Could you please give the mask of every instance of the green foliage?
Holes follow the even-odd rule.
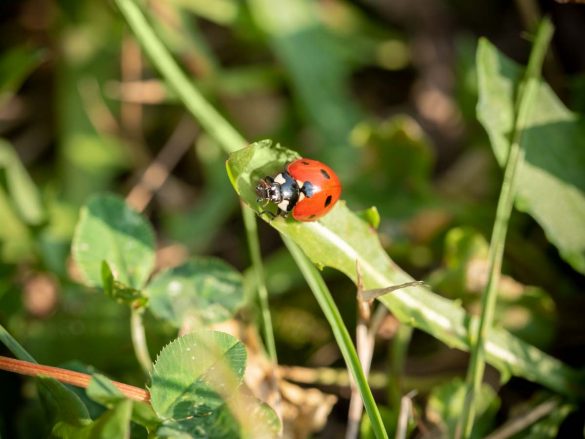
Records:
[[[128,287],[122,283],[114,279],[114,276],[109,265],[106,261],[102,261],[102,287],[106,295],[122,303],[131,304],[136,307],[143,307],[147,304],[147,299],[140,290]]]
[[[199,331],[178,338],[165,347],[160,353],[155,363],[152,375],[151,400],[154,410],[165,423],[157,434],[163,437],[187,434],[191,437],[210,437],[227,438],[239,435],[246,437],[266,437],[267,432],[276,433],[280,428],[275,416],[267,406],[261,404],[252,397],[243,395],[241,386],[246,360],[246,351],[243,344],[228,334],[212,331]],[[256,435],[264,429],[268,429],[260,436]]]
[[[357,385],[375,422],[362,415],[361,437],[395,436],[401,396],[416,388],[414,416],[409,418],[407,437],[428,433],[451,437],[464,407],[464,387],[459,379],[445,383],[445,374],[451,377],[451,347],[468,350],[487,267],[487,236],[492,226],[502,167],[514,130],[527,153],[515,207],[529,215],[513,213],[497,292],[496,324],[487,342],[488,359],[499,371],[502,392],[483,387],[474,436],[487,436],[502,423],[530,420],[515,437],[554,437],[582,427],[572,410],[583,411],[585,375],[537,349],[544,348],[565,360],[579,358],[582,338],[580,276],[585,272],[583,72],[573,71],[578,64],[561,32],[555,40],[556,56],[546,61],[551,87],[540,81],[526,126],[515,131],[523,70],[484,40],[477,44],[476,29],[467,25],[481,19],[486,31],[521,60],[529,44],[511,46],[510,29],[517,36],[530,29],[491,28],[514,5],[452,8],[436,14],[405,3],[399,9],[379,1],[357,6],[347,1],[278,0],[155,1],[115,0],[112,3],[69,0],[53,3],[48,10],[40,2],[11,2],[3,31],[3,52],[0,54],[0,341],[17,358],[76,369],[69,360],[92,364],[79,370],[94,374],[85,394],[51,379],[13,379],[13,374],[0,373],[0,437],[275,437],[284,429],[275,411],[254,395],[278,399],[271,379],[287,362],[302,366],[309,382],[345,399],[349,376],[339,357],[340,351],[355,378],[362,369],[351,351],[356,295],[356,261],[367,290],[385,289],[410,280],[406,272],[424,280],[439,295],[420,285],[386,294],[372,305],[372,318],[380,323],[369,380],[378,388],[389,387],[369,398],[367,380],[361,373]],[[253,186],[301,155],[326,161],[343,180],[343,199],[331,214],[314,224],[261,216],[268,223],[256,227],[256,214],[244,218],[245,234],[230,179],[244,203],[260,214]],[[344,402],[328,417],[327,404],[304,417],[315,390],[282,388],[283,413],[299,410],[295,421],[285,420],[285,431],[320,437],[344,429]],[[120,381],[153,390],[153,404],[128,400],[100,370]],[[203,330],[220,322],[246,331],[250,387],[241,381],[247,358],[244,344],[225,334]],[[144,208],[153,225],[113,194],[148,192],[150,203]],[[514,375],[552,389],[544,404],[528,393],[539,387],[508,379]],[[258,343],[259,317],[273,314],[276,343],[272,344],[269,324]],[[563,30],[577,38],[585,31],[564,19]],[[265,140],[242,149],[251,139],[276,138],[295,152]],[[153,374],[148,351],[161,351]],[[555,8],[554,22],[560,22],[570,8]],[[302,275],[321,292],[316,303]],[[178,328],[193,328],[197,332],[175,339]],[[448,32],[441,31],[451,14],[458,14]],[[257,254],[248,261],[246,239]],[[293,251],[279,245],[278,231]]]
[[[574,405],[567,403],[560,403],[551,413],[531,425],[528,431],[518,436],[519,437],[523,436],[538,439],[550,439],[559,437],[559,427],[569,414],[571,414],[575,409]]]
[[[0,169],[5,175],[6,186],[8,194],[13,202],[20,218],[28,225],[40,225],[45,219],[45,211],[41,201],[40,195],[36,186],[10,144],[0,138]]]
[[[585,275],[585,172],[585,120],[579,115],[569,111],[546,83],[542,82],[538,88],[537,95],[523,134],[522,142],[525,146],[526,156],[518,178],[517,208],[532,215],[543,228],[548,238],[558,249],[562,257],[578,271]],[[478,49],[478,73],[479,91],[478,118],[488,133],[494,153],[500,165],[504,165],[508,152],[507,147],[515,113],[515,98],[523,70],[516,64],[503,55],[486,40],[481,40]]]
[[[30,259],[34,248],[30,228],[32,226],[38,226],[46,220],[46,213],[39,193],[30,176],[18,157],[11,144],[0,138],[0,222],[2,226],[0,230],[0,253],[6,261],[18,261],[24,259]]]
[[[205,325],[225,320],[233,316],[244,303],[243,283],[241,274],[222,260],[211,258],[198,258],[193,259],[182,265],[157,274],[145,289],[150,301],[150,308],[153,314],[160,318],[168,321],[177,327],[181,327],[186,321],[195,321]]]
[[[86,425],[89,420],[89,414],[79,397],[63,384],[51,378],[39,377],[37,381],[39,385],[40,397],[43,402],[45,409],[52,421],[59,421],[72,426]],[[0,340],[18,359],[35,363],[35,359],[6,331],[4,327],[0,325]]]
[[[304,0],[296,2],[285,1],[280,3],[277,9],[270,0],[249,0],[252,15],[257,24],[268,36],[276,54],[285,65],[291,77],[293,89],[297,97],[307,110],[308,116],[320,134],[322,143],[333,146],[323,150],[323,156],[329,163],[336,162],[336,168],[343,171],[349,177],[355,174],[355,151],[347,147],[350,130],[355,126],[361,116],[361,111],[349,98],[347,91],[347,72],[339,53],[335,48],[331,36],[316,18],[316,7],[312,2]]]
[[[395,217],[410,215],[425,202],[429,202],[432,191],[430,177],[435,158],[430,142],[416,121],[406,116],[395,116],[378,122],[369,121],[358,124],[352,132],[352,141],[363,151],[362,168],[362,177],[352,185],[349,191],[349,203],[361,206],[371,203],[376,205],[378,209]]]
[[[124,395],[120,392],[108,378],[100,374],[93,374],[89,385],[86,391],[88,397],[92,400],[102,405],[111,409],[117,405],[122,401],[126,399]],[[160,424],[160,420],[152,408],[150,404],[133,401],[132,406],[132,413],[131,417],[133,422],[143,426],[149,431],[155,431]]]
[[[390,260],[371,227],[356,216],[340,201],[330,213],[319,221],[307,223],[296,222],[292,219],[277,218],[270,222],[273,227],[296,242],[306,255],[319,267],[330,266],[340,271],[356,282],[356,260],[360,265],[365,289],[377,289],[408,282],[414,280]],[[427,332],[452,347],[468,350],[469,344],[467,331],[469,318],[460,305],[430,292],[427,288],[420,286],[407,288],[380,297],[380,301],[401,321]],[[584,393],[584,378],[574,370],[530,345],[519,340],[502,330],[491,331],[487,348],[488,361],[505,373],[522,376],[567,394]],[[227,163],[228,173],[234,187],[246,203],[260,213],[262,209],[255,200],[254,187],[258,179],[283,167],[286,162],[297,157],[293,152],[266,140],[254,144],[231,155]]]
[[[469,309],[477,308],[487,275],[487,264],[488,244],[484,237],[471,228],[453,228],[446,234],[445,242],[444,266],[430,275],[429,283],[451,300],[459,300]],[[555,305],[549,294],[541,288],[523,285],[509,277],[504,277],[498,286],[498,302],[496,306],[495,323],[504,327],[522,339],[540,347],[545,347],[553,340],[555,333]]]
[[[91,439],[95,438],[104,439],[129,437],[130,429],[130,421],[132,410],[132,402],[129,400],[122,400],[114,405],[112,409],[107,411],[94,421],[87,425],[81,427],[69,425],[61,422],[57,423],[53,429],[52,436],[65,439]]]
[[[458,378],[434,388],[429,397],[429,401],[427,407],[427,415],[434,423],[438,425],[441,431],[441,436],[448,437],[455,437],[457,425],[465,400],[465,382]],[[481,389],[481,393],[477,399],[476,416],[473,432],[471,437],[476,438],[485,437],[493,425],[495,416],[500,406],[500,401],[495,392],[489,385],[484,384]]]
[[[7,99],[17,92],[21,85],[29,74],[40,64],[44,57],[44,52],[29,45],[23,45],[19,46],[15,46],[5,51],[0,57],[0,107],[4,105]]]
[[[136,289],[143,288],[154,266],[154,233],[151,226],[141,216],[126,205],[120,198],[110,195],[98,195],[91,198],[82,210],[73,241],[72,250],[75,260],[89,285],[96,286],[102,286],[102,262],[106,261],[118,280],[124,284]]]

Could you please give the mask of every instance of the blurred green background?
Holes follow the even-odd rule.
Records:
[[[566,106],[577,114],[585,112],[585,5],[525,1],[505,2],[342,0],[147,0],[139,1],[156,32],[205,95],[249,141],[270,138],[335,168],[344,185],[343,197],[354,211],[376,206],[380,215],[379,236],[392,258],[415,278],[427,280],[435,290],[475,311],[487,266],[487,251],[502,174],[485,132],[476,119],[477,85],[474,57],[478,36],[485,36],[510,58],[524,65],[531,46],[525,34],[541,14],[550,14],[557,29],[543,75]],[[0,183],[0,322],[43,364],[60,365],[74,361],[97,368],[120,381],[142,385],[140,372],[132,351],[127,310],[80,284],[79,275],[70,261],[70,244],[79,209],[90,195],[104,191],[115,192],[146,214],[157,230],[157,268],[175,266],[191,255],[216,255],[252,278],[238,200],[225,174],[225,154],[189,116],[146,59],[112,3],[97,1],[4,0],[0,4]],[[584,278],[561,257],[536,221],[524,213],[514,212],[510,226],[496,320],[514,334],[578,368],[585,364]],[[280,364],[341,371],[343,363],[328,326],[298,270],[269,225],[259,223]],[[402,378],[419,391],[422,412],[431,389],[466,371],[467,355],[449,349],[427,335],[414,332]],[[38,437],[39,410],[28,379],[0,371],[0,437]],[[501,391],[491,422],[495,426],[521,404],[540,398],[537,385],[514,378]],[[315,379],[307,383],[341,397],[319,437],[335,437],[344,431],[349,388]],[[327,269],[323,272],[350,329],[356,324],[355,287],[339,274]],[[397,322],[388,316],[374,356],[373,371],[384,371],[392,357],[389,341],[396,335]],[[173,336],[174,331],[147,314],[149,342],[154,353]],[[583,434],[582,407],[559,421],[560,435]],[[392,400],[385,381],[374,389],[379,401]],[[488,372],[488,381],[498,390],[498,377]]]

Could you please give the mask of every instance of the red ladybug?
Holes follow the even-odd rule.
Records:
[[[273,202],[278,206],[280,214],[284,216],[291,212],[294,219],[300,221],[313,221],[327,214],[339,199],[341,192],[341,185],[337,176],[331,168],[316,160],[301,158],[288,164],[282,172],[273,177],[267,176],[260,180],[255,188],[258,196],[258,201]]]

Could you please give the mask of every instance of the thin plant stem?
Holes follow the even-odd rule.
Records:
[[[87,388],[91,382],[92,376],[88,374],[61,368],[43,365],[31,362],[0,356],[0,370],[3,370],[28,376],[37,377],[47,377],[52,378],[62,383],[69,384],[78,387]],[[115,381],[112,381],[113,385],[125,396],[133,400],[143,402],[149,402],[150,396],[146,390],[133,386]]]
[[[356,346],[359,359],[365,376],[369,375],[374,347],[375,337],[369,337],[370,333],[368,329],[371,319],[371,303],[362,299],[360,294],[363,289],[363,285],[359,268],[359,264],[357,264],[358,273],[357,280],[358,291],[357,298],[358,320],[356,326]],[[363,405],[360,394],[354,382],[352,386],[348,416],[348,422],[345,439],[354,439],[358,437],[359,433],[359,427],[363,411]]]
[[[246,231],[253,271],[255,276],[262,318],[263,333],[269,356],[275,365],[278,363],[273,327],[269,306],[268,292],[266,288],[264,270],[262,261],[255,214],[249,207],[242,205],[243,218]]]
[[[131,308],[131,338],[136,357],[141,367],[147,376],[149,375],[152,369],[152,360],[148,349],[143,322],[143,314],[144,310],[141,308]]]
[[[400,323],[390,345],[389,354],[390,357],[388,365],[389,369],[388,392],[390,402],[392,407],[398,409],[401,403],[403,385],[404,367],[413,331],[411,326]]]
[[[183,103],[187,109],[199,122],[205,131],[215,140],[219,143],[226,152],[233,152],[247,145],[246,141],[237,131],[199,92],[181,69],[155,33],[137,4],[132,0],[115,0],[119,9],[152,63]]]
[[[553,33],[553,26],[549,19],[544,19],[539,25],[524,78],[519,87],[514,122],[508,157],[501,190],[496,212],[496,217],[491,239],[488,257],[488,280],[482,296],[480,317],[478,325],[472,325],[470,329],[471,337],[471,357],[467,375],[465,403],[458,427],[458,435],[467,438],[471,436],[475,418],[475,400],[480,388],[485,369],[485,341],[492,325],[497,299],[497,289],[500,277],[507,230],[515,196],[518,171],[522,164],[525,152],[522,143],[522,136],[538,88],[540,73],[543,61]]]
[[[348,369],[360,393],[374,433],[378,439],[388,437],[383,425],[382,419],[363,370],[354,345],[337,307],[322,277],[314,266],[307,258],[300,248],[289,238],[282,234],[280,235],[306,280],[332,329],[333,334]]]
[[[408,422],[412,415],[413,410],[412,405],[412,399],[417,391],[412,391],[408,394],[403,396],[400,401],[400,406],[398,418],[397,423],[395,439],[406,439],[408,431]]]
[[[506,439],[516,435],[546,416],[550,415],[555,410],[561,405],[561,399],[555,396],[547,400],[533,408],[528,412],[513,418],[504,424],[485,438],[486,439]]]

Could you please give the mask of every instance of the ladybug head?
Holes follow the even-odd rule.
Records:
[[[277,203],[282,200],[280,184],[275,183],[273,179],[269,177],[265,177],[259,181],[256,187],[256,193],[258,197],[257,201],[269,201]]]

